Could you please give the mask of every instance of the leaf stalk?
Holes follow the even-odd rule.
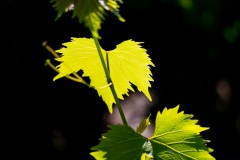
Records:
[[[118,109],[122,120],[124,124],[128,125],[127,121],[125,117],[124,113],[119,100],[117,96],[116,91],[114,87],[114,85],[112,81],[108,70],[102,54],[99,42],[96,36],[95,37],[92,31],[90,32],[92,32],[92,36],[96,45],[97,49],[102,65],[107,79],[107,83],[109,84],[113,84],[109,86],[111,87],[110,88],[116,103],[116,105]]]

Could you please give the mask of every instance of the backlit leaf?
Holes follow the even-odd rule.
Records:
[[[98,35],[98,30],[101,29],[101,24],[105,19],[107,12],[105,11],[109,11],[116,15],[120,21],[124,22],[125,21],[123,17],[119,14],[119,7],[118,2],[123,3],[121,0],[52,0],[49,2],[54,3],[53,6],[58,13],[56,19],[56,20],[60,18],[64,12],[73,11],[72,18],[77,17],[80,23],[84,23],[86,27],[90,29],[96,37],[100,38],[99,33]]]
[[[106,63],[106,54],[108,54],[108,61],[110,73],[110,76],[114,85],[118,98],[124,100],[123,94],[128,95],[128,91],[130,90],[134,91],[132,84],[136,85],[138,90],[143,92],[147,96],[150,101],[151,99],[148,88],[151,87],[150,81],[154,81],[151,76],[150,66],[154,66],[145,49],[140,46],[141,42],[136,42],[131,40],[127,40],[117,45],[116,49],[107,52],[107,51],[101,49],[104,58]],[[54,79],[55,80],[70,74],[74,72],[83,71],[83,77],[89,77],[91,81],[90,85],[94,87],[107,105],[110,113],[112,113],[112,105],[115,101],[113,96],[109,87],[103,87],[108,85],[106,78],[99,56],[93,39],[89,38],[72,38],[71,42],[64,43],[64,47],[56,51],[57,52],[62,54],[61,57],[56,59],[58,61],[62,63],[57,66],[59,73]]]
[[[104,156],[93,156],[98,160],[102,160],[102,158],[106,158],[108,160],[152,160],[150,159],[159,160],[216,160],[208,153],[212,153],[212,149],[206,146],[207,141],[200,136],[200,132],[204,131],[208,129],[207,127],[202,127],[196,124],[197,120],[192,120],[192,115],[186,114],[182,112],[178,113],[179,106],[169,109],[165,108],[162,113],[158,112],[156,119],[156,124],[154,133],[151,138],[147,139],[140,134],[136,132],[130,127],[126,125],[111,125],[110,129],[107,133],[103,134],[104,138],[101,138],[99,144],[91,149],[93,152],[91,153],[104,152]]]
[[[209,154],[209,150],[206,145],[206,141],[200,136],[200,132],[209,129],[206,127],[202,127],[196,124],[199,121],[195,120],[191,120],[192,116],[193,115],[185,114],[182,112],[178,113],[179,105],[174,108],[170,109],[164,109],[162,113],[158,112],[156,119],[156,125],[155,130],[153,135],[150,139],[153,149],[153,155],[156,159],[169,160],[212,160],[216,159]]]

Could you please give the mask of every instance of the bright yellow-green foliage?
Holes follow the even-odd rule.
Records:
[[[110,76],[114,85],[118,98],[124,100],[123,94],[128,95],[129,90],[135,91],[134,90],[131,83],[137,86],[138,90],[143,92],[147,96],[150,101],[151,99],[148,88],[151,87],[150,81],[154,81],[151,76],[150,66],[154,66],[145,49],[140,46],[141,42],[136,42],[131,40],[127,40],[117,45],[116,49],[107,52],[102,49],[101,50],[106,63],[107,64],[109,64],[108,69],[109,67]],[[90,85],[94,87],[107,105],[110,113],[112,113],[112,105],[115,101],[107,82],[107,80],[93,39],[89,38],[72,38],[72,42],[62,43],[65,47],[58,50],[55,52],[62,53],[61,57],[56,59],[57,61],[62,62],[58,67],[59,73],[54,79],[55,80],[80,70],[84,72],[82,76],[85,77],[89,77],[91,81]],[[107,63],[106,58],[108,53],[108,63]]]
[[[108,160],[134,160],[150,160],[152,157],[157,160],[215,160],[215,158],[210,155],[211,149],[206,146],[207,141],[202,138],[199,134],[203,131],[209,129],[206,127],[202,127],[196,124],[198,120],[192,120],[192,115],[186,114],[182,112],[178,113],[179,106],[169,109],[165,108],[162,113],[158,112],[157,114],[154,133],[152,137],[148,139],[144,137],[140,134],[136,132],[130,127],[126,125],[111,125],[108,133],[103,134],[104,138],[100,138],[100,143],[96,146],[92,148],[94,154],[90,154],[98,160],[105,158]]]
[[[49,2],[54,3],[53,6],[58,12],[57,19],[61,17],[63,13],[68,11],[71,10],[73,11],[72,18],[77,17],[80,23],[84,23],[87,28],[92,31],[92,32],[96,37],[100,38],[100,37],[97,31],[101,29],[101,24],[105,18],[106,14],[106,10],[111,12],[117,16],[119,20],[124,22],[125,21],[121,16],[119,13],[119,7],[120,7],[117,2],[124,3],[120,0],[52,0]]]
[[[212,160],[216,159],[209,154],[210,150],[206,146],[206,141],[202,139],[199,135],[202,131],[209,129],[208,127],[202,127],[196,124],[199,121],[190,119],[194,116],[187,114],[183,112],[178,113],[179,105],[174,108],[170,109],[165,108],[162,113],[158,112],[156,119],[156,125],[155,130],[153,135],[150,139],[153,149],[153,153],[154,157],[157,156],[163,160],[168,159],[179,160]]]

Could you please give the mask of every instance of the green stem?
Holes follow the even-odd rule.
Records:
[[[112,83],[112,85],[110,85],[110,88],[116,103],[116,107],[117,106],[121,117],[124,124],[128,125],[128,124],[125,117],[124,113],[119,100],[116,93],[113,82],[112,81],[109,74],[106,64],[104,60],[103,55],[101,51],[100,45],[98,40],[92,33],[93,38],[97,48],[98,52],[103,68],[104,69],[107,80],[108,85],[109,84]]]
[[[74,81],[77,82],[81,83],[89,87],[91,86],[86,82],[80,77],[81,78],[77,78],[67,75],[65,77]],[[58,69],[51,63],[50,59],[47,59],[45,63],[45,65],[46,65],[50,66],[53,70],[59,73]]]
[[[81,76],[80,76],[75,72],[72,73],[76,78],[69,76],[65,76],[68,78],[75,81],[83,83],[83,84],[88,86],[89,87],[91,86],[86,82],[85,82]],[[44,41],[42,44],[45,48],[57,58],[61,58],[60,57],[48,44],[47,46],[47,41]],[[55,66],[51,64],[50,60],[47,60],[46,63],[48,65],[53,69],[58,72],[59,72]]]

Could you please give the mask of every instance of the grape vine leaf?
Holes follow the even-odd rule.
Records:
[[[160,159],[187,160],[214,160],[215,158],[208,153],[211,152],[209,148],[207,148],[206,143],[210,141],[205,140],[200,136],[200,132],[210,129],[207,127],[202,127],[196,124],[199,120],[192,120],[193,115],[188,114],[184,114],[184,112],[179,112],[178,114],[179,105],[171,109],[165,108],[162,113],[158,112],[156,119],[156,124],[153,136],[150,139],[153,149],[153,156],[158,158],[156,159]]]
[[[63,13],[70,11],[73,11],[72,18],[77,17],[78,17],[79,23],[84,23],[86,27],[90,29],[96,37],[100,38],[98,31],[101,27],[101,23],[104,21],[107,14],[106,10],[111,12],[115,15],[117,16],[120,21],[125,22],[124,18],[120,15],[119,10],[120,7],[118,3],[123,3],[122,0],[51,0],[50,3],[54,3],[53,6],[57,12],[57,16],[55,20],[57,20],[61,17]]]
[[[110,76],[114,85],[118,98],[122,100],[124,99],[123,95],[128,95],[128,90],[134,91],[132,84],[136,85],[138,90],[142,92],[147,96],[150,101],[152,100],[149,92],[148,87],[151,87],[150,81],[153,81],[152,74],[150,70],[150,66],[154,66],[145,49],[140,46],[141,42],[136,42],[131,40],[127,40],[117,45],[117,46],[114,50],[108,51],[104,51],[101,47],[101,51],[106,62],[109,66]],[[61,64],[57,66],[59,73],[58,75],[54,77],[54,81],[60,78],[70,74],[74,72],[83,71],[83,77],[89,77],[91,81],[90,84],[92,86],[97,90],[99,96],[101,96],[103,100],[107,105],[110,113],[112,113],[112,105],[115,101],[113,96],[109,87],[102,87],[108,85],[106,77],[99,57],[98,52],[93,39],[91,38],[72,38],[71,42],[62,43],[64,47],[55,51],[62,54],[60,58],[56,58],[57,61],[61,62]],[[108,64],[106,58],[106,54],[108,54]]]
[[[133,159],[138,160],[148,160],[152,159],[161,160],[216,160],[210,154],[213,150],[205,145],[210,141],[205,140],[200,136],[200,132],[204,131],[208,129],[207,127],[202,127],[196,124],[197,120],[190,119],[194,116],[189,114],[185,114],[182,112],[178,113],[179,105],[169,109],[165,108],[162,113],[158,112],[157,114],[154,133],[151,137],[147,139],[140,134],[136,132],[130,127],[126,125],[113,125],[109,126],[110,130],[106,133],[103,134],[104,138],[100,138],[100,143],[90,149],[94,152],[90,153],[98,160],[105,158],[108,160],[122,160],[120,159],[131,160]],[[98,155],[93,153],[98,152],[105,153]]]
[[[98,150],[107,153],[103,156],[108,160],[127,160],[140,159],[146,148],[144,145],[146,143],[147,139],[142,136],[134,131],[131,127],[123,124],[124,125],[111,125],[109,126],[110,130],[108,133],[103,134],[104,138],[100,138],[100,144],[91,148],[91,150]],[[101,156],[94,155],[95,159],[99,160],[100,158],[101,160]]]

